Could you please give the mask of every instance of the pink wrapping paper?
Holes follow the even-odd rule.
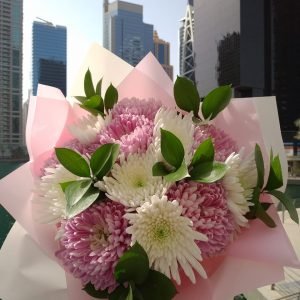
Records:
[[[281,280],[283,276],[283,266],[300,267],[299,263],[276,212],[273,207],[272,214],[278,226],[274,229],[268,228],[259,221],[252,221],[249,229],[245,230],[229,248],[225,255],[205,262],[210,278],[206,280],[198,278],[196,285],[191,284],[186,278],[178,289],[180,293],[176,296],[176,300],[191,300],[202,299],[213,300],[228,299],[236,294],[250,290],[263,285]],[[61,146],[71,137],[66,127],[85,111],[75,109],[66,101],[60,91],[54,88],[43,86],[39,86],[37,97],[32,99],[30,104],[27,128],[27,142],[31,162],[26,164],[0,182],[1,203],[25,229],[47,254],[52,260],[57,246],[54,240],[55,228],[49,225],[36,224],[32,219],[31,193],[34,181],[34,176],[38,176],[45,160],[51,155],[54,147]],[[164,72],[152,55],[148,55],[137,67],[133,69],[118,86],[120,99],[126,97],[153,98],[161,100],[167,107],[175,107],[175,102],[172,95],[172,83],[166,76]],[[263,138],[254,104],[250,101],[241,100],[237,101],[233,100],[227,109],[216,119],[215,124],[229,133],[232,137],[238,141],[239,146],[244,146],[248,153],[257,142],[261,145],[265,156],[266,152],[263,145]],[[91,298],[82,292],[80,282],[67,274],[68,298],[74,300],[86,300]]]

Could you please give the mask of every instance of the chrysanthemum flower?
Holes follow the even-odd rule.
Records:
[[[229,168],[228,169],[222,181],[226,192],[226,197],[228,201],[228,206],[234,217],[236,222],[239,226],[243,227],[247,226],[248,221],[245,217],[245,213],[249,212],[249,207],[252,203],[248,201],[251,199],[253,193],[253,189],[256,185],[257,177],[257,173],[256,166],[253,154],[246,158],[242,159],[240,154],[232,153],[226,160],[225,162]]]
[[[79,142],[85,145],[87,145],[95,141],[97,135],[106,124],[108,124],[111,119],[111,115],[106,116],[105,120],[99,115],[100,116],[95,116],[91,114],[89,114],[89,115],[82,118],[76,123],[69,126],[69,129],[72,135],[79,140]]]
[[[71,173],[67,170],[60,164],[57,164],[52,167],[46,167],[44,170],[44,174],[39,180],[39,182],[37,182],[36,189],[33,200],[36,210],[36,220],[41,223],[56,223],[62,220],[66,215],[66,200],[65,195],[60,185],[62,183],[72,181],[79,179],[79,177]]]
[[[185,160],[188,164],[191,159],[193,143],[194,141],[194,125],[192,119],[192,113],[186,114],[187,115],[178,114],[176,110],[165,108],[161,108],[157,113],[155,117],[154,137],[155,141],[155,149],[158,154],[158,160],[161,160],[160,150],[161,144],[161,134],[160,130],[161,128],[165,130],[169,131],[175,135],[180,140],[183,145],[185,152]]]
[[[156,177],[152,176],[152,167],[155,163],[155,154],[150,150],[142,154],[134,154],[130,155],[126,158],[122,157],[119,164],[114,165],[111,171],[111,176],[105,177],[103,179],[107,194],[108,197],[113,200],[121,203],[127,207],[137,207],[142,205],[145,201],[149,201],[151,196],[154,195],[162,196],[165,192],[168,185],[161,176]]]
[[[62,223],[63,231],[63,235],[60,241],[61,245],[61,249],[56,254],[66,268],[72,273],[75,278],[79,278],[84,286],[89,282],[94,285],[96,289],[102,290],[109,289],[111,292],[117,285],[113,273],[118,260],[128,248],[130,243],[130,237],[125,231],[128,224],[127,220],[123,218],[124,212],[124,207],[120,204],[109,201],[104,203],[94,205],[78,215],[71,219]]]
[[[229,155],[233,152],[237,152],[237,146],[235,141],[228,135],[222,130],[218,128],[211,124],[209,125],[200,125],[196,126],[194,136],[194,141],[193,148],[194,150],[205,140],[211,137],[214,145],[215,151],[215,160],[224,162]]]
[[[167,196],[159,197],[155,195],[151,197],[151,201],[146,203],[137,209],[137,213],[129,213],[125,214],[131,225],[126,231],[132,235],[132,245],[137,241],[145,250],[148,255],[151,267],[156,270],[163,273],[170,278],[172,277],[179,285],[181,281],[178,268],[181,267],[190,280],[195,284],[195,275],[193,269],[206,279],[206,273],[200,263],[202,258],[200,249],[196,245],[195,240],[207,241],[207,237],[201,233],[197,232],[192,229],[192,223],[190,219],[182,216],[182,207],[178,205],[178,201],[168,201]]]
[[[171,200],[176,199],[183,208],[182,212],[183,216],[190,218],[193,223],[193,229],[208,236],[208,242],[198,241],[196,242],[200,248],[204,257],[209,257],[214,256],[223,252],[232,240],[235,227],[233,218],[227,206],[227,202],[224,189],[221,183],[204,184],[190,181],[186,182],[181,182],[172,186],[167,193],[168,198]]]
[[[120,151],[126,156],[130,154],[137,153],[146,152],[153,139],[154,116],[161,105],[161,103],[152,99],[150,100],[142,100],[134,98],[129,99],[123,99],[115,105],[111,113],[112,119],[106,128],[100,132],[95,140],[84,152],[90,153],[94,152],[99,146],[108,143],[116,143],[120,145]]]

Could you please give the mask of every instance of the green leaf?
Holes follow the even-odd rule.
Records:
[[[215,89],[210,92],[204,99],[201,107],[202,111],[202,113],[205,119],[214,119],[229,103],[231,99],[232,95],[232,90],[230,85],[225,85],[227,86],[222,86]]]
[[[262,221],[269,227],[271,228],[275,228],[276,227],[276,223],[274,221],[266,212],[262,206],[260,202],[257,207],[256,216]]]
[[[148,276],[149,268],[149,260],[147,254],[143,248],[136,242],[130,249],[123,254],[116,265],[114,274],[117,281],[121,283],[126,282],[133,281],[137,284],[143,283]]]
[[[63,192],[65,192],[66,188],[71,184],[77,181],[67,181],[69,182],[65,182],[59,183]]]
[[[72,218],[86,209],[96,201],[100,193],[99,189],[96,188],[92,186],[89,189],[77,203],[70,207],[67,204],[66,210],[67,216],[68,218]]]
[[[152,168],[152,175],[155,176],[164,176],[170,173],[172,171],[168,170],[168,169],[165,163],[163,162],[158,162],[154,164]]]
[[[106,164],[112,154],[112,151],[113,147],[115,144],[110,143],[100,146],[92,155],[90,161],[90,165],[93,175],[96,176],[99,174]]]
[[[256,206],[251,206],[249,207],[250,211],[244,216],[249,220],[257,219],[256,212]],[[263,211],[267,211],[272,204],[273,203],[264,202],[262,202],[260,203],[262,207],[265,210]]]
[[[219,162],[210,163],[212,162],[207,162],[205,163],[201,163],[199,164],[190,171],[191,179],[194,181],[204,183],[212,183],[217,181],[221,179],[225,174],[227,170],[227,168],[226,164]]]
[[[261,188],[257,187],[253,189],[253,194],[251,202],[254,204],[254,207],[251,206],[250,209],[255,212],[255,216],[258,218],[269,227],[272,228],[276,227],[276,224],[272,218],[267,214],[266,209],[265,211],[266,206],[262,204],[259,200],[260,196],[260,189]]]
[[[188,172],[188,169],[185,162],[183,161],[182,165],[175,171],[170,173],[164,177],[167,182],[175,182],[183,179],[187,177],[191,177],[190,176]]]
[[[177,169],[180,167],[184,159],[184,148],[181,142],[174,134],[169,131],[165,130],[161,128],[161,151],[162,155],[167,162],[172,166],[173,166]]]
[[[88,283],[82,290],[83,290],[89,295],[94,298],[99,299],[107,299],[109,294],[107,290],[102,291],[96,290],[93,284],[92,283]]]
[[[84,96],[75,96],[73,97],[79,101],[79,102],[84,103],[85,102],[87,98]]]
[[[280,160],[278,154],[271,162],[269,175],[268,180],[266,185],[265,190],[269,191],[271,190],[275,190],[283,186],[283,181],[281,165]]]
[[[111,151],[111,153],[108,159],[99,172],[97,176],[97,177],[100,181],[111,169],[115,163],[118,157],[119,151],[120,146],[117,144],[112,144]]]
[[[96,92],[95,90],[96,94],[98,94],[101,98],[102,86],[102,77],[98,82],[96,86]]]
[[[126,300],[126,298],[128,294],[129,288],[125,288],[124,286],[120,285],[110,294],[109,295],[108,299],[111,300]]]
[[[299,217],[296,209],[293,203],[292,204],[292,199],[291,199],[286,195],[280,191],[274,190],[272,191],[268,191],[268,193],[272,195],[278,199],[287,210],[292,220],[298,224],[299,224]]]
[[[84,82],[84,87],[85,93],[87,98],[90,98],[96,94],[94,88],[92,80],[92,78],[90,70],[88,68],[88,70],[85,75]]]
[[[55,148],[56,157],[63,166],[72,173],[78,176],[83,177],[90,177],[90,169],[88,164],[84,158],[81,155],[74,151],[70,149],[64,148]]]
[[[117,103],[118,99],[118,92],[116,88],[111,84],[110,85],[107,90],[105,94],[104,103],[106,111],[107,111],[113,108],[113,106]]]
[[[257,144],[256,143],[255,150],[255,159],[257,171],[257,186],[260,188],[262,188],[264,184],[264,162],[261,150],[259,145]]]
[[[177,78],[174,85],[174,96],[177,106],[181,109],[187,112],[189,112],[193,111],[195,117],[198,117],[199,108],[200,102],[200,98],[196,85],[189,79],[185,77],[183,77],[177,76]]]
[[[100,101],[100,96],[98,95],[94,95],[92,96],[84,102],[83,106],[89,108],[93,109],[97,109],[100,105],[101,107],[101,102],[102,98]]]
[[[214,158],[214,146],[211,138],[208,138],[208,139],[202,142],[198,147],[193,156],[191,164],[193,166],[195,166],[201,163],[209,162],[213,162]]]
[[[131,284],[129,287],[129,291],[127,296],[126,299],[127,300],[133,300],[133,294]]]
[[[144,300],[171,300],[177,293],[176,287],[173,283],[168,277],[161,273],[157,271],[153,270],[149,270],[149,274],[146,280],[143,284],[137,286],[137,288],[142,295]]]
[[[66,188],[65,193],[67,204],[68,207],[70,207],[77,203],[84,195],[89,189],[92,184],[93,183],[91,179],[86,179],[82,180],[79,180],[72,183]]]

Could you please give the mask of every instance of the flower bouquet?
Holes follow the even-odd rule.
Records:
[[[49,87],[40,87],[39,93],[45,95],[31,103],[28,130],[28,141],[31,158],[30,165],[35,184],[31,192],[30,209],[33,215],[26,222],[39,244],[70,273],[68,282],[76,282],[72,289],[82,291],[72,298],[124,299],[228,299],[238,293],[280,279],[283,265],[297,266],[296,259],[279,220],[271,198],[275,198],[283,204],[293,220],[299,222],[297,211],[284,193],[280,189],[286,184],[279,157],[272,150],[267,154],[253,103],[249,100],[231,100],[231,86],[223,86],[215,89],[201,100],[194,82],[178,76],[173,86],[150,54],[116,86],[107,84],[105,73],[95,81],[90,70],[86,70],[82,83],[83,90],[73,103],[57,101]],[[43,119],[51,106],[56,113],[53,134]],[[234,278],[240,281],[239,287],[233,283]]]

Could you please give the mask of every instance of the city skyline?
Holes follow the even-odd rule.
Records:
[[[23,101],[27,100],[28,89],[31,89],[31,79],[32,75],[31,66],[31,59],[32,23],[39,17],[60,25],[68,27],[68,50],[67,55],[68,57],[67,86],[70,87],[79,68],[88,50],[92,43],[96,42],[102,45],[102,0],[90,0],[87,8],[86,1],[82,0],[73,1],[69,0],[60,1],[56,0],[49,1],[27,0],[24,3],[24,68]],[[167,40],[171,45],[171,52],[170,56],[171,64],[174,65],[174,75],[179,74],[179,67],[178,60],[179,52],[178,35],[179,21],[184,13],[187,1],[185,0],[180,0],[170,6],[168,0],[154,1],[150,2],[145,0],[129,0],[129,2],[144,5],[144,22],[154,24],[154,29],[159,31],[161,38]],[[163,18],[157,18],[157,7],[159,5],[161,10],[169,11]],[[86,12],[83,17],[82,11]]]

